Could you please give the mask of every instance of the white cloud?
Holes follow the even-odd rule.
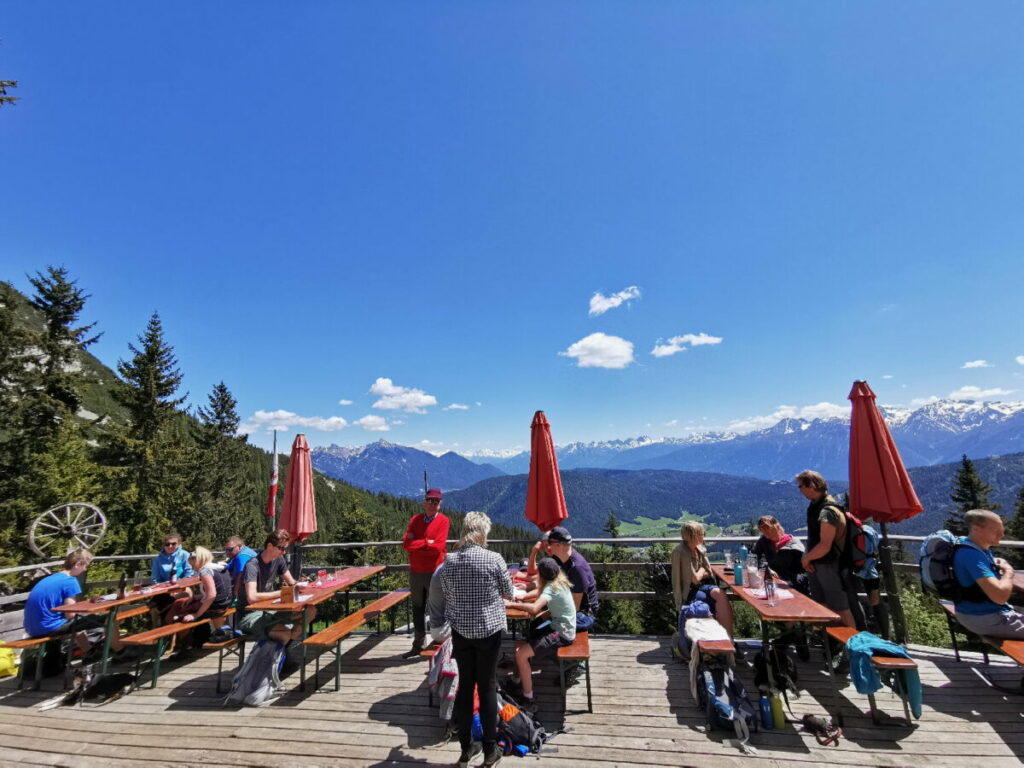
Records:
[[[469,410],[470,406],[462,404],[456,403],[452,403],[441,410],[447,411],[458,410]]]
[[[723,341],[723,337],[716,337],[702,332],[698,334],[685,334],[669,338],[663,345],[660,338],[650,353],[656,357],[669,356],[685,350],[688,346],[717,345]]]
[[[850,405],[838,405],[826,402],[822,402],[817,404],[801,407],[782,405],[772,414],[763,416],[756,416],[730,422],[727,426],[727,430],[742,433],[767,428],[772,426],[782,419],[803,419],[808,421],[820,418],[829,418],[850,416]]]
[[[669,427],[673,427],[678,425],[679,422],[678,419],[673,419],[665,423],[665,426]]]
[[[245,428],[254,427],[253,432],[260,427],[265,427],[267,432],[275,429],[282,430],[296,426],[309,428],[327,432],[342,430],[349,425],[343,417],[306,417],[284,410],[269,411],[257,410],[253,416],[249,418]]]
[[[993,397],[1006,396],[1014,391],[1000,388],[983,389],[979,387],[971,385],[966,385],[950,393],[949,398],[956,400],[975,400]]]
[[[931,396],[920,398],[915,398],[910,401],[911,408],[918,408],[938,401],[942,398],[933,395]]]
[[[375,415],[367,415],[353,422],[367,431],[378,432],[389,431],[390,427],[385,418]]]
[[[417,443],[414,447],[418,449],[431,453],[438,456],[458,448],[459,443],[446,444],[441,442],[432,441],[425,439]]]
[[[1024,355],[1020,355],[1015,358],[1015,360],[1018,364],[1023,365],[1024,365]]]
[[[597,332],[587,336],[571,345],[567,350],[558,354],[577,359],[577,367],[595,367],[615,369],[625,368],[634,361],[633,352],[633,343],[620,337],[608,335],[601,332]]]
[[[887,374],[882,376],[883,379],[888,380],[893,378],[893,375],[892,375]]]
[[[994,366],[985,360],[966,361],[961,367],[961,369],[966,369],[987,368]]]
[[[597,316],[617,307],[630,300],[639,298],[641,294],[638,286],[630,286],[610,296],[605,296],[599,292],[595,292],[590,300],[589,311],[589,316]]]
[[[434,396],[426,394],[423,390],[395,385],[390,378],[377,378],[371,387],[369,393],[380,397],[371,407],[384,410],[400,410],[410,413],[424,414],[427,407],[437,405],[437,400]]]
[[[353,401],[352,400],[344,399],[340,399],[338,402],[339,405],[345,406],[352,405]]]
[[[235,433],[240,436],[245,436],[253,434],[257,432],[259,428],[258,425],[250,423],[241,423]]]

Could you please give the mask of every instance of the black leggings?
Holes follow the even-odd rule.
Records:
[[[490,636],[479,639],[467,639],[454,630],[452,632],[453,652],[459,671],[459,685],[454,705],[454,716],[458,729],[460,744],[463,749],[468,749],[472,743],[473,695],[474,687],[478,688],[480,701],[479,712],[483,733],[483,745],[485,750],[492,748],[496,741],[497,717],[496,682],[497,663],[501,648],[502,632],[498,631]]]

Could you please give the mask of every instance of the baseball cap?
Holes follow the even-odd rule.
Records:
[[[538,574],[547,582],[556,578],[560,570],[558,563],[551,557],[540,559],[537,564]]]
[[[556,526],[550,530],[548,537],[548,541],[553,542],[559,542],[568,544],[572,542],[572,536],[566,528],[562,526]]]
[[[437,499],[439,500],[443,498],[442,491],[437,488],[432,488],[427,491],[425,498],[428,499]]]

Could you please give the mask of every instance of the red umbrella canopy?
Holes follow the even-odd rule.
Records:
[[[568,514],[549,423],[543,411],[536,411],[531,427],[531,454],[525,512],[525,517],[543,531],[548,531],[568,518]]]
[[[279,519],[279,527],[286,529],[300,543],[317,531],[317,523],[309,445],[304,435],[298,434],[294,440],[290,457],[283,501]]]
[[[850,512],[862,519],[869,517],[880,523],[897,523],[916,515],[923,510],[887,425],[875,402],[876,396],[865,381],[855,381],[848,397],[852,402],[849,460]]]

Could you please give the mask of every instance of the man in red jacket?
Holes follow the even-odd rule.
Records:
[[[409,553],[410,571],[410,588],[415,636],[412,649],[403,656],[410,658],[418,655],[425,645],[426,637],[425,608],[427,604],[432,574],[445,559],[450,520],[440,512],[442,491],[435,488],[427,491],[423,504],[424,512],[413,515],[403,539],[403,547]]]

